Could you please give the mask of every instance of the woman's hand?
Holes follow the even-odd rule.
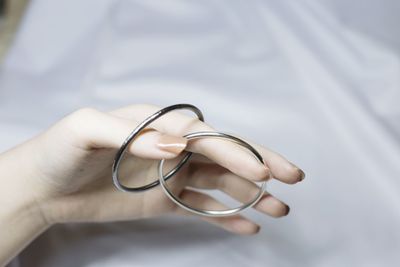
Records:
[[[114,187],[111,177],[111,165],[116,152],[125,139],[139,122],[160,109],[158,107],[146,105],[133,105],[107,113],[87,108],[76,111],[63,119],[42,134],[0,156],[0,172],[9,174],[1,176],[2,184],[11,184],[7,189],[1,188],[10,203],[22,203],[20,209],[29,209],[30,214],[38,214],[38,220],[48,226],[55,223],[72,222],[96,222],[130,220],[161,215],[167,213],[188,214],[171,202],[159,187],[137,194],[120,192]],[[191,189],[217,189],[242,202],[247,201],[255,196],[259,188],[251,181],[262,181],[272,177],[288,184],[296,183],[304,178],[303,172],[281,156],[265,148],[253,144],[265,159],[267,166],[261,164],[241,148],[232,143],[214,139],[204,139],[194,140],[189,143],[182,136],[187,133],[214,129],[192,117],[175,112],[171,112],[156,121],[131,144],[120,170],[124,184],[144,185],[157,179],[157,159],[172,159],[170,167],[177,162],[176,157],[185,149],[202,155],[211,160],[207,162],[203,159],[194,157],[168,184],[185,202],[200,208],[213,209],[223,209],[223,205],[212,197]],[[260,227],[249,219],[237,215],[223,218],[200,218],[238,234],[255,234]],[[288,206],[266,192],[262,199],[254,207],[257,211],[276,217],[285,216],[289,210]]]

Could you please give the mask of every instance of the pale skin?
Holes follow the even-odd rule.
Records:
[[[137,220],[143,218],[155,217],[170,213],[182,215],[190,215],[171,202],[159,187],[143,193],[133,194],[120,192],[114,187],[110,176],[112,161],[116,152],[124,140],[140,121],[157,111],[159,107],[148,105],[133,105],[109,112],[103,112],[89,108],[79,110],[67,116],[39,135],[16,147],[0,155],[0,204],[0,266],[5,265],[33,240],[54,224],[70,222],[103,222]],[[249,200],[256,194],[258,189],[254,181],[262,181],[272,178],[288,184],[294,184],[304,179],[304,172],[280,155],[262,146],[251,143],[264,157],[266,164],[262,164],[238,146],[229,142],[212,139],[203,139],[188,141],[180,136],[195,131],[209,131],[213,128],[188,115],[177,112],[172,112],[156,121],[129,146],[127,161],[131,161],[135,164],[124,164],[125,168],[121,173],[129,173],[122,181],[126,183],[139,180],[142,184],[156,179],[157,159],[175,159],[184,149],[209,158],[194,157],[176,177],[172,178],[168,184],[178,196],[187,203],[202,208],[218,210],[226,208],[222,203],[206,194],[196,191],[196,189],[217,189],[242,202]],[[240,215],[220,218],[197,217],[233,233],[244,235],[256,234],[260,228],[255,222]],[[289,211],[288,206],[267,192],[254,207],[258,212],[275,217],[286,216]]]

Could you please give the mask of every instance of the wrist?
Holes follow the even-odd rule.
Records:
[[[29,180],[29,175],[34,176],[31,164],[25,164],[24,159],[25,155],[22,147],[18,147],[0,155],[0,181],[2,185],[0,188],[0,201],[1,205],[0,214],[0,247],[0,266],[4,265],[23,249],[27,245],[40,234],[47,229],[50,225],[46,220],[37,199],[35,195],[36,189],[33,182]]]
[[[19,202],[17,203],[9,204],[6,209],[0,212],[0,233],[1,237],[0,244],[0,267],[6,264],[16,256],[38,236],[49,228],[49,224],[44,219],[35,202]],[[4,202],[2,198],[0,202]]]
[[[37,180],[39,174],[35,167],[35,163],[31,158],[33,148],[30,141],[1,154],[0,155],[0,181],[3,185],[0,189],[0,198],[4,208],[2,209],[3,213],[14,214],[24,213],[34,217],[41,218],[42,221],[45,221],[41,207],[39,202],[42,197],[43,191]]]

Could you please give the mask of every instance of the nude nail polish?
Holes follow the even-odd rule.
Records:
[[[187,143],[187,139],[182,137],[177,137],[169,135],[161,135],[159,139],[157,145],[161,150],[172,153],[177,155],[183,151],[186,147]]]

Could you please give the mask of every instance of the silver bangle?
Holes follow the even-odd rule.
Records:
[[[132,132],[126,139],[116,154],[113,164],[112,169],[112,176],[114,185],[120,190],[126,192],[140,192],[148,190],[156,186],[160,183],[157,179],[153,182],[143,186],[137,187],[128,187],[120,183],[119,178],[118,170],[122,159],[130,143],[138,136],[141,131],[151,123],[162,116],[174,110],[181,109],[185,109],[190,110],[195,113],[200,121],[205,121],[202,112],[196,107],[192,105],[188,104],[177,104],[162,109],[150,116],[137,126]],[[188,152],[176,166],[169,172],[165,175],[164,179],[167,180],[172,177],[175,173],[179,171],[182,167],[189,159],[192,154],[191,152]]]
[[[164,176],[163,172],[163,168],[165,160],[164,159],[159,162],[158,168],[159,176],[159,182],[164,191],[169,198],[176,204],[182,208],[188,211],[199,215],[211,217],[218,217],[229,216],[234,215],[244,210],[253,206],[260,200],[264,193],[266,186],[266,181],[262,182],[260,189],[258,193],[253,200],[238,207],[230,209],[224,210],[209,210],[199,209],[186,204],[183,202],[170,191],[166,184],[166,180],[167,176]],[[234,136],[218,132],[197,132],[191,133],[183,136],[189,140],[193,139],[209,137],[216,138],[221,138],[226,139],[244,147],[254,154],[254,155],[260,163],[265,164],[263,159],[259,152],[256,149],[246,142]]]

